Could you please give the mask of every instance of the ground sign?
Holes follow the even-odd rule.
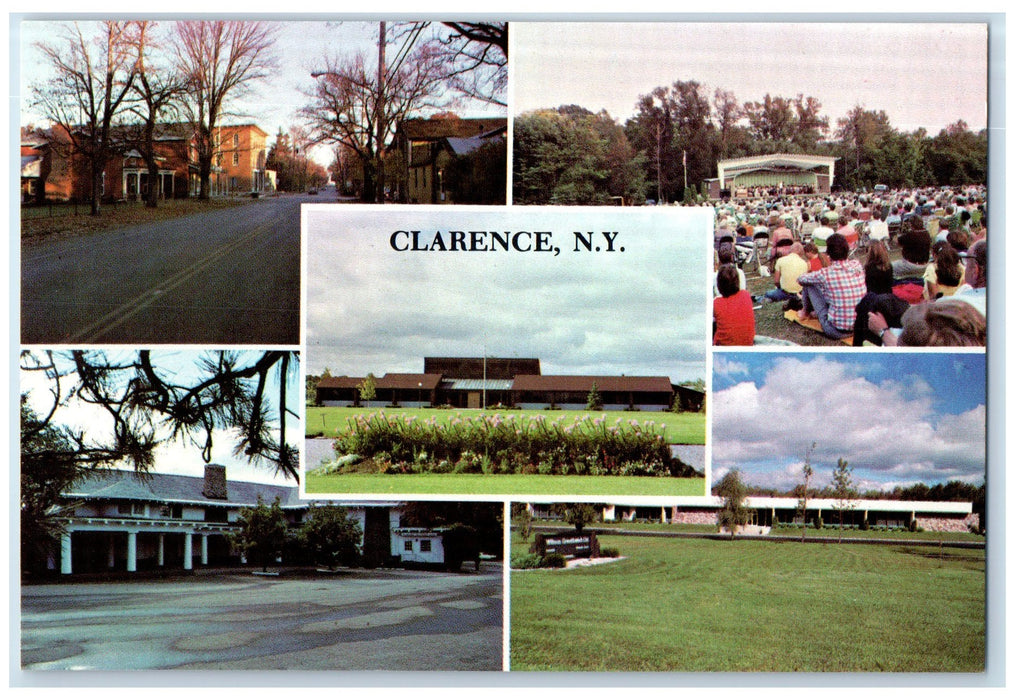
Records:
[[[549,554],[558,553],[568,558],[593,558],[599,556],[599,544],[595,532],[588,532],[578,533],[570,530],[570,532],[546,534],[536,534],[532,551],[544,557]]]

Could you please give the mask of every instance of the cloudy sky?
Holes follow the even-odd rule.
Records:
[[[217,430],[213,433],[212,463],[226,465],[229,480],[295,485],[295,483],[276,477],[273,465],[251,463],[233,455],[236,435],[229,431]],[[96,443],[112,433],[112,421],[105,410],[72,399],[57,410],[54,420],[57,424],[84,430],[87,438]],[[168,441],[156,451],[156,470],[160,473],[204,476],[204,463],[200,447],[181,441]],[[182,384],[194,381],[198,375],[199,358],[208,356],[208,352],[198,349],[152,350],[153,364],[158,372],[170,381]],[[29,394],[29,401],[39,415],[47,413],[52,405],[50,390],[52,385],[43,372],[21,371],[20,392]],[[287,396],[290,410],[302,415],[303,393],[298,374],[288,383]],[[279,378],[275,372],[269,374],[266,391],[271,419],[277,421],[278,405],[270,398],[277,396]],[[287,440],[292,444],[303,445],[303,423],[290,417],[287,421]],[[112,361],[134,361],[137,351],[107,350],[106,355]],[[65,371],[72,371],[73,367],[64,353],[56,352],[56,362]],[[248,362],[259,356],[259,352],[240,352],[240,360]],[[72,384],[73,376],[60,381],[65,397]],[[130,469],[132,465],[124,464],[115,468]]]
[[[367,65],[377,66],[378,22],[309,20],[297,21],[280,21],[270,20],[277,33],[274,52],[279,65],[268,78],[256,84],[244,95],[230,103],[230,110],[236,113],[223,123],[254,122],[268,133],[271,143],[280,127],[284,132],[299,121],[298,110],[308,102],[306,92],[312,90],[315,81],[309,73],[323,68],[328,57],[350,57],[361,52]],[[23,123],[39,122],[42,118],[31,106],[32,85],[43,83],[50,75],[48,66],[35,44],[55,41],[64,22],[46,21],[26,21],[16,26],[12,41],[20,40],[21,52],[20,86]],[[451,109],[463,117],[503,115],[504,107],[496,108],[474,101],[456,103]],[[321,146],[313,151],[313,158],[326,166],[332,159],[330,147]],[[386,55],[389,66],[393,63],[404,41],[396,40],[387,48]],[[401,36],[407,25],[388,22],[388,39]],[[165,37],[170,33],[173,21],[165,20],[158,23],[157,30]],[[84,21],[82,27],[87,28],[91,25]]]
[[[933,353],[839,352],[820,354],[739,352],[713,355],[712,444],[713,481],[732,468],[739,468],[748,484],[786,488],[802,482],[801,469],[809,445],[816,443],[811,462],[817,487],[829,484],[831,471],[840,457],[850,462],[855,483],[861,488],[888,488],[920,482],[930,485],[955,479],[977,484],[983,483],[985,464],[985,357],[984,353]]]
[[[306,255],[307,371],[315,374],[327,367],[334,375],[363,376],[367,373],[423,372],[423,356],[532,357],[541,359],[543,374],[664,375],[676,382],[705,378],[705,352],[708,331],[709,209],[642,208],[638,209],[522,207],[453,208],[348,207],[319,205],[304,207]],[[419,230],[421,245],[432,240],[435,231],[549,231],[559,252],[398,252],[389,245],[396,230]],[[574,231],[593,231],[601,252],[575,251]],[[613,252],[608,252],[604,232],[617,232]]]
[[[975,131],[986,127],[987,30],[984,24],[881,24],[868,19],[852,23],[624,23],[517,23],[512,25],[513,113],[574,103],[594,111],[605,109],[621,123],[633,115],[639,96],[681,80],[702,83],[710,99],[716,87],[732,91],[740,102],[762,100],[766,93],[793,98],[799,93],[817,98],[823,105],[821,114],[830,117],[831,127],[857,103],[871,110],[884,110],[895,127],[907,132],[923,126],[932,135],[961,118]]]

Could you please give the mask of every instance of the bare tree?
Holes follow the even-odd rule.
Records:
[[[129,110],[140,120],[131,140],[144,160],[148,175],[148,189],[145,199],[145,206],[155,208],[162,193],[158,161],[160,154],[156,149],[156,132],[163,120],[169,115],[178,115],[179,102],[184,93],[186,83],[181,74],[170,66],[154,65],[150,55],[162,47],[154,37],[156,23],[148,21],[140,21],[135,24],[131,39],[137,56],[134,89],[136,100]]]
[[[439,47],[434,42],[428,42],[413,50],[407,57],[388,69],[382,77],[368,64],[364,54],[359,54],[344,59],[328,58],[322,68],[311,73],[318,81],[309,96],[310,102],[301,111],[316,142],[344,146],[356,154],[364,169],[363,201],[382,201],[383,181],[381,166],[387,145],[400,121],[416,111],[428,107],[439,108],[451,101],[444,89],[447,83],[446,65]]]
[[[217,145],[214,137],[221,118],[229,114],[227,107],[229,100],[241,95],[255,82],[269,76],[276,62],[272,52],[277,29],[269,23],[261,22],[216,20],[218,21],[184,21],[177,24],[176,60],[178,68],[187,78],[189,117],[195,131],[194,137],[200,177],[200,199],[210,199],[210,175]]]
[[[452,30],[451,34],[441,39],[450,68],[449,79],[451,87],[469,98],[496,105],[506,106],[507,69],[508,57],[508,23],[443,22],[444,26]]]
[[[100,215],[104,172],[108,161],[114,151],[114,127],[121,115],[135,79],[135,57],[129,37],[133,22],[103,21],[98,24],[94,35],[87,35],[78,22],[66,27],[62,38],[53,42],[36,44],[55,76],[45,83],[33,87],[34,103],[61,133],[55,140],[68,139],[73,155],[83,157],[89,165],[91,215]]]

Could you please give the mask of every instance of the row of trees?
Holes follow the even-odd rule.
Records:
[[[90,200],[92,215],[101,213],[102,174],[113,155],[127,147],[137,150],[146,161],[150,182],[157,182],[158,169],[156,145],[159,125],[178,121],[189,125],[200,176],[200,199],[209,199],[211,171],[218,146],[213,136],[223,120],[237,116],[236,101],[275,71],[279,64],[275,46],[279,31],[277,23],[254,21],[179,21],[161,25],[152,21],[131,20],[62,24],[54,39],[36,44],[52,77],[32,87],[32,104],[42,117],[68,136],[73,153],[87,161],[91,183]],[[371,69],[363,52],[325,58],[301,115],[306,124],[299,143],[275,143],[274,161],[287,188],[307,184],[322,174],[306,162],[306,149],[315,144],[331,144],[359,159],[367,181],[363,197],[383,201],[383,162],[397,123],[422,109],[445,109],[466,99],[503,105],[507,72],[507,23],[415,23],[395,25],[389,36],[380,22],[378,67]],[[151,187],[146,204],[157,206],[158,188]],[[384,60],[388,43],[399,49],[391,62]]]
[[[750,489],[743,481],[739,470],[733,469],[726,473],[723,477],[713,488],[714,494],[723,500],[718,514],[719,527],[726,529],[735,536],[737,530],[748,524],[752,516],[752,510],[745,505]],[[852,511],[859,496],[852,480],[852,470],[845,459],[839,458],[832,472],[832,482],[830,497],[835,499],[834,507],[838,515],[840,541],[844,525],[846,512]],[[805,481],[794,489],[794,495],[798,497],[797,513],[804,521],[801,539],[806,538],[806,516],[809,499],[816,497],[810,486],[810,481],[813,476],[813,469],[810,464],[812,446],[807,455],[802,472]]]
[[[91,214],[98,215],[101,209],[102,177],[107,164],[116,152],[126,147],[137,150],[145,161],[152,184],[159,180],[156,144],[158,125],[183,121],[191,127],[200,176],[200,199],[210,198],[210,178],[217,145],[213,137],[220,122],[232,114],[230,105],[256,82],[267,76],[277,63],[272,51],[277,30],[269,23],[234,21],[181,21],[162,28],[156,22],[132,20],[63,25],[53,40],[36,44],[53,76],[46,82],[33,86],[33,107],[69,138],[72,150],[87,161],[91,181],[90,196]],[[145,204],[156,207],[159,192],[152,186]]]
[[[638,99],[635,115],[621,125],[604,110],[596,114],[580,106],[571,105],[525,113],[515,119],[514,202],[526,204],[602,204],[620,197],[637,204],[651,198],[660,202],[694,201],[704,180],[716,176],[718,160],[775,153],[795,153],[838,157],[835,180],[849,190],[869,189],[879,183],[895,187],[960,185],[986,182],[987,130],[974,133],[960,120],[932,137],[923,129],[903,133],[892,126],[886,112],[857,105],[833,125],[817,98],[800,94],[790,97],[767,94],[760,100],[740,102],[731,91],[718,88],[710,95],[697,81],[678,81],[667,87],[659,87]]]
[[[237,524],[240,529],[232,538],[233,545],[252,561],[261,566],[263,571],[287,550],[297,550],[305,554],[312,563],[327,566],[330,570],[340,565],[351,565],[358,562],[362,532],[358,522],[350,518],[345,508],[335,505],[323,505],[311,507],[308,518],[296,532],[290,532],[278,497],[269,505],[259,496],[256,506],[242,509]]]
[[[287,134],[280,127],[266,157],[265,168],[276,172],[277,178],[276,187],[281,192],[301,192],[313,188],[323,187],[328,181],[329,175],[327,170],[309,157],[309,150],[312,142],[307,131],[298,126],[292,126]]]
[[[307,518],[299,528],[290,530],[278,497],[270,505],[259,498],[256,506],[242,509],[237,524],[240,529],[232,538],[233,545],[264,571],[284,554],[289,561],[303,560],[333,569],[338,566],[352,566],[361,564],[363,532],[358,522],[350,516],[344,507],[332,504],[311,506]],[[481,552],[500,552],[502,548],[502,510],[498,504],[474,503],[435,503],[415,502],[406,505],[400,516],[400,523],[406,527],[442,528],[443,532],[444,566],[451,570],[458,570],[464,561],[474,560],[478,571]]]

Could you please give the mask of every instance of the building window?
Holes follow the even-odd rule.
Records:
[[[406,540],[404,543],[403,547],[404,551],[411,552],[413,551],[413,542],[410,540]]]
[[[232,160],[232,164],[235,166],[239,165],[239,155],[238,151],[233,152]]]
[[[431,540],[420,540],[420,552],[431,552]]]
[[[233,138],[233,143],[234,147],[239,147],[239,138],[238,133],[234,133]]]
[[[126,503],[124,504],[119,504],[117,508],[119,515],[128,516],[143,516],[145,513],[145,508],[143,503]]]

